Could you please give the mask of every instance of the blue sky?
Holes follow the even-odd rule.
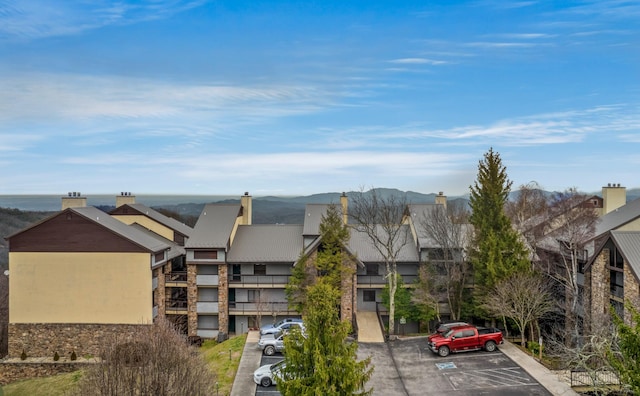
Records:
[[[260,1],[152,0],[140,1],[0,0],[0,194],[65,193],[70,190],[91,194],[131,191],[138,194],[206,194],[299,195],[387,187],[427,193],[441,191],[450,196],[465,194],[476,177],[478,162],[491,146],[500,153],[514,187],[534,180],[548,190],[578,189],[593,193],[611,181],[632,188],[640,184],[640,2],[618,0],[566,1]]]

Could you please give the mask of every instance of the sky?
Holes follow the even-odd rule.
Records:
[[[499,153],[514,188],[534,181],[547,190],[560,191],[573,187],[585,192],[596,192],[609,182],[631,188],[640,187],[640,2],[620,0],[556,1],[410,1],[120,0],[0,0],[0,194],[65,194],[69,191],[96,194],[130,191],[135,194],[294,195],[361,190],[380,187],[453,196],[467,194],[476,177],[479,162],[490,148]]]

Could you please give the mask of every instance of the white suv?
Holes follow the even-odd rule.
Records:
[[[261,336],[268,334],[273,334],[281,332],[285,332],[291,329],[295,326],[299,327],[300,329],[304,331],[304,325],[302,319],[292,318],[287,318],[289,319],[284,319],[272,325],[268,325],[261,327],[260,332]]]

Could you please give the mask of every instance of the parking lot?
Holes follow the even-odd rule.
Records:
[[[371,355],[374,373],[366,388],[374,387],[374,395],[394,396],[443,395],[461,396],[466,395],[552,395],[547,390],[508,357],[499,351],[491,353],[480,351],[452,354],[445,358],[440,357],[427,350],[425,338],[412,339],[385,343],[368,344],[360,343],[357,357],[364,358]],[[275,386],[265,388],[258,385],[255,396],[274,396],[279,394]],[[261,356],[261,364],[271,364],[283,359],[281,354],[269,357]]]

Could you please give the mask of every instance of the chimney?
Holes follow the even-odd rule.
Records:
[[[348,198],[345,192],[343,192],[340,197],[340,201],[342,212],[343,220],[343,224],[348,224]]]
[[[61,210],[64,210],[68,208],[87,207],[87,202],[86,197],[81,196],[81,192],[69,192],[67,197],[62,196],[62,205]]]
[[[116,207],[119,207],[126,204],[135,204],[135,196],[130,193],[132,192],[121,192],[119,196],[116,196]]]
[[[439,192],[437,196],[435,198],[435,203],[438,204],[443,205],[446,210],[446,205],[447,201],[446,196],[442,193],[444,192]]]
[[[620,183],[608,183],[607,186],[602,187],[602,191],[603,205],[602,213],[603,215],[613,211],[626,204],[626,187],[621,187]]]
[[[242,214],[242,220],[241,224],[246,225],[252,225],[252,198],[247,191],[241,198]]]

